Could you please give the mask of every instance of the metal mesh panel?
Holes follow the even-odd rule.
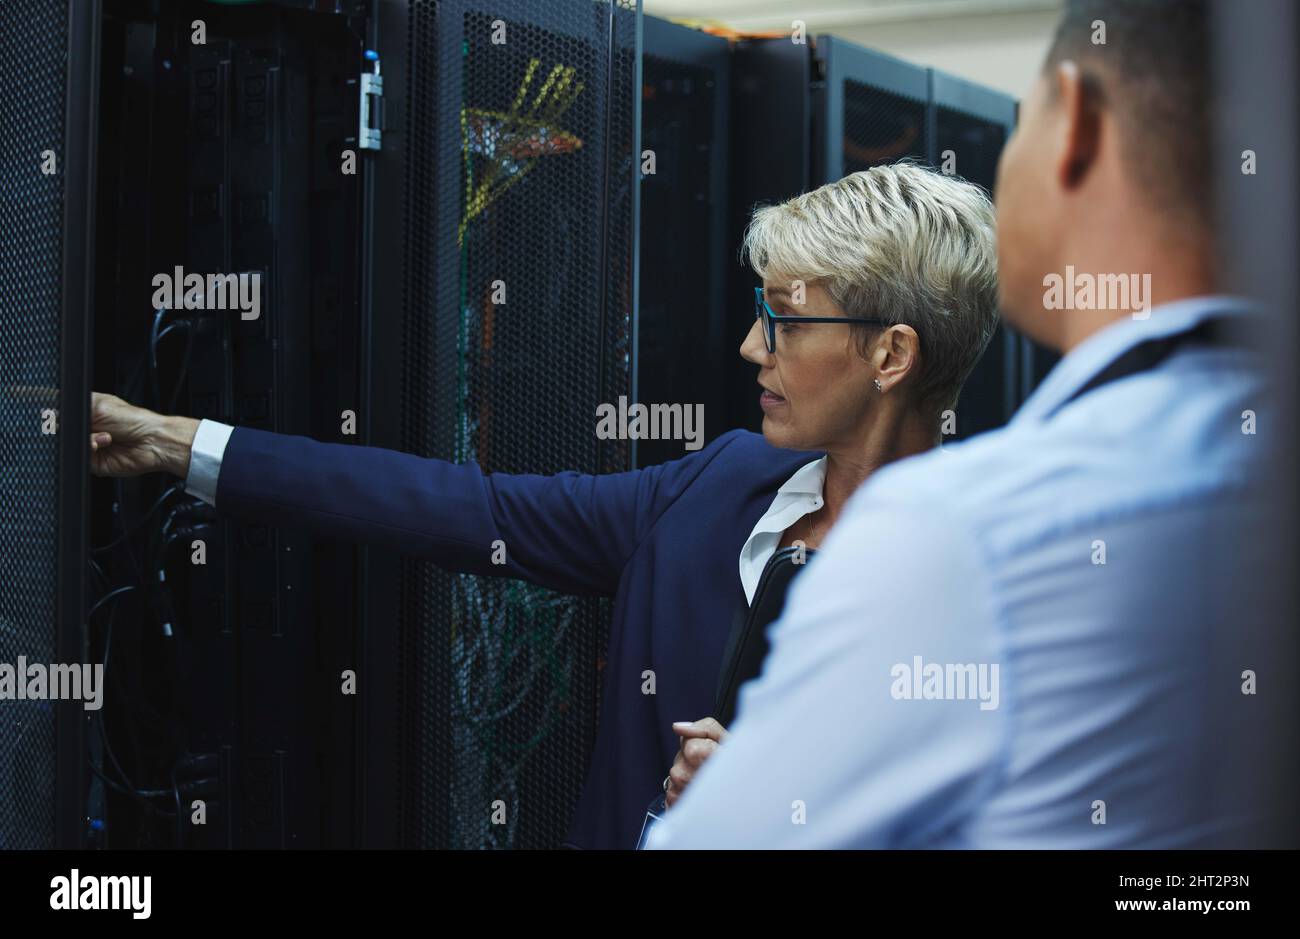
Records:
[[[460,461],[475,460],[488,472],[614,471],[628,468],[628,448],[595,438],[595,407],[629,393],[634,161],[635,3],[519,0],[490,4],[417,0],[410,6],[402,445],[412,452]],[[561,842],[585,774],[598,716],[599,666],[609,623],[606,602],[563,597],[519,582],[444,573],[426,563],[406,562],[401,585],[404,685],[401,694],[400,843],[431,847],[551,847]],[[504,803],[506,824],[491,824],[496,801]]]
[[[710,286],[717,260],[712,246],[717,233],[712,210],[713,136],[715,106],[713,73],[709,68],[646,53],[643,57],[643,149],[657,154],[656,172],[642,182],[640,262],[641,272],[638,399],[643,402],[706,401],[708,383],[716,378],[716,370],[702,367],[702,356],[710,353],[711,310],[717,299]],[[681,455],[681,445],[671,441],[640,441],[637,464],[645,467]],[[683,315],[681,297],[691,297],[693,307]]]
[[[57,569],[57,435],[42,433],[41,410],[56,407],[60,365],[63,175],[42,173],[42,152],[53,151],[56,161],[63,158],[67,6],[51,0],[2,0],[0,8],[0,140],[0,362],[0,487],[3,491],[3,509],[0,513],[0,662],[16,666],[21,655],[29,662],[53,663],[56,655]],[[53,848],[55,823],[55,719],[50,702],[0,701],[0,849]]]
[[[847,175],[879,165],[893,163],[908,156],[923,161],[928,158],[926,122],[926,102],[909,98],[847,78],[844,84],[843,174]]]
[[[980,361],[967,380],[956,408],[957,438],[964,438],[1001,426],[1015,407],[1015,342],[1008,340],[1006,328],[1000,324]],[[936,160],[940,166],[950,167],[954,173],[982,187],[992,195],[998,161],[1007,136],[1007,129],[1004,125],[940,105],[936,109]]]
[[[954,170],[956,174],[983,187],[991,194],[995,183],[998,160],[1007,136],[1007,130],[1004,125],[986,120],[947,107],[937,107],[936,112],[936,150],[938,163],[943,164],[946,152],[952,152]]]

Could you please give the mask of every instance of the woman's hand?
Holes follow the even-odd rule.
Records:
[[[677,722],[672,725],[672,730],[681,737],[679,750],[669,774],[669,786],[666,792],[666,804],[670,809],[680,797],[700,767],[716,750],[718,746],[728,735],[727,730],[715,719],[709,717],[693,722]]]
[[[191,446],[200,421],[191,418],[161,415],[144,408],[137,407],[111,394],[93,393],[91,411],[91,472],[98,476],[125,477],[154,472],[168,472],[182,478],[188,474]]]

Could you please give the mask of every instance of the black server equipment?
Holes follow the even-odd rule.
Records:
[[[649,16],[643,18],[639,327],[634,337],[635,401],[704,408],[703,444],[728,430],[725,379],[738,348],[728,344],[728,319],[746,315],[748,307],[727,294],[728,268],[736,263],[734,246],[729,243],[727,208],[730,154],[730,43],[725,39]],[[682,440],[654,439],[636,441],[634,459],[640,467],[684,455]]]
[[[558,3],[547,0],[379,0],[371,45],[383,66],[383,141],[369,159],[364,257],[368,363],[366,409],[363,421],[369,441],[429,457],[478,462],[488,472],[612,472],[632,466],[630,441],[597,436],[597,407],[632,395],[632,343],[636,330],[636,203],[639,172],[639,11],[634,0]],[[547,847],[562,844],[587,768],[599,715],[600,671],[610,615],[606,600],[561,596],[521,582],[448,573],[426,562],[367,550],[362,566],[369,623],[365,656],[371,686],[388,690],[385,699],[368,698],[365,812],[368,841],[425,847]]]
[[[0,255],[0,462],[9,510],[0,524],[0,661],[103,662],[107,668],[102,710],[24,702],[18,719],[0,723],[0,847],[551,847],[562,843],[585,776],[599,718],[609,601],[558,595],[520,582],[449,573],[421,560],[222,516],[171,478],[89,479],[84,452],[91,388],[157,409],[249,427],[479,464],[490,473],[617,472],[683,455],[683,440],[633,440],[599,432],[598,408],[630,402],[704,407],[706,440],[733,426],[758,427],[751,368],[736,352],[751,324],[746,295],[754,280],[735,255],[750,208],[787,198],[858,169],[907,158],[943,165],[988,188],[1016,111],[1010,98],[834,39],[730,41],[641,16],[637,0],[272,0],[254,3],[133,0],[8,0],[0,5],[1,219],[10,234]],[[1018,338],[1002,333],[957,407],[959,435],[1002,423],[1042,365]],[[350,674],[362,693],[341,693]]]
[[[999,157],[1016,121],[1016,102],[1008,96],[934,70],[930,74],[934,147],[931,163],[947,172],[952,172],[993,194]],[[1000,322],[979,363],[967,380],[955,410],[953,428],[958,439],[1001,426],[1008,420],[1033,385],[1027,387],[1022,368],[1033,345],[1021,335]]]
[[[814,84],[812,88],[814,123],[814,157],[812,186],[820,185],[859,171],[904,160],[934,163],[935,134],[931,114],[929,70],[837,38],[825,36],[817,38],[813,53]]]
[[[223,4],[185,0],[165,4],[103,0],[94,358],[95,387],[159,411],[341,442],[358,442],[354,415],[360,408],[359,238],[361,225],[360,140],[360,75],[366,71],[363,2]],[[99,654],[111,662],[106,703],[92,736],[92,753],[103,758],[104,806],[94,820],[106,845],[229,848],[341,847],[356,844],[359,708],[339,687],[360,659],[356,548],[292,530],[221,518],[176,480],[156,474],[129,480],[95,480],[92,524],[100,591],[127,587]]]
[[[0,514],[0,662],[8,673],[0,723],[0,850],[78,847],[85,836],[86,713],[82,701],[26,695],[30,666],[48,675],[52,665],[86,663],[89,643],[102,641],[112,602],[97,608],[87,605],[86,508],[88,497],[86,462],[89,324],[94,258],[92,241],[98,38],[98,3],[13,0],[0,4],[0,174],[0,280],[0,480],[4,510]]]

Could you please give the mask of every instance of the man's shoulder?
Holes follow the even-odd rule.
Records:
[[[1266,447],[1243,433],[1242,400],[1214,389],[1172,388],[1164,375],[1140,376],[1127,388],[1100,389],[1086,407],[1071,408],[1050,420],[1019,422],[900,461],[876,472],[858,492],[864,507],[884,502],[930,509],[973,531],[988,545],[1021,546],[1105,520],[1158,514],[1176,506],[1209,498],[1232,499],[1258,471]]]
[[[1033,464],[1043,462],[1036,447],[1032,460],[1023,450],[1030,442],[1015,428],[1005,427],[962,441],[942,444],[930,450],[882,467],[873,474],[858,492],[864,501],[886,500],[901,504],[927,505],[944,514],[976,514],[981,507],[1023,489],[1039,472]]]

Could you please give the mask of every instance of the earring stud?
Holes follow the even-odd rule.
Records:
[[[883,388],[879,379],[873,379],[874,386],[877,391],[883,393]]]

